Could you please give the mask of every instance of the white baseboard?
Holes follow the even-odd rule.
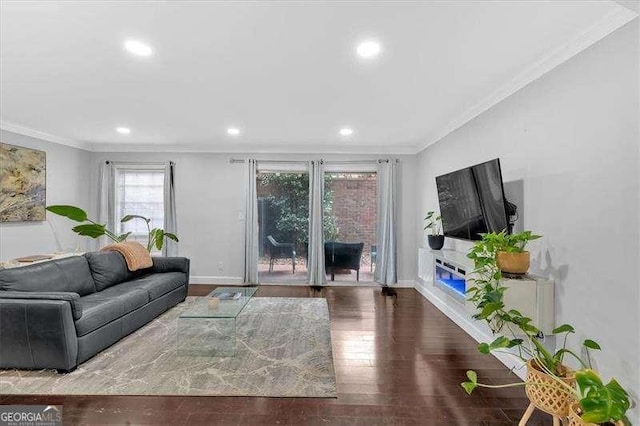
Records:
[[[242,277],[236,277],[214,276],[191,276],[189,280],[190,284],[202,284],[225,285],[233,286],[238,285],[242,285],[243,283]]]
[[[429,284],[419,279],[415,287],[417,291],[436,307],[474,339],[480,343],[493,341],[495,338],[477,326],[476,321],[468,317],[463,316],[461,313],[450,307],[448,303],[438,295],[432,291]],[[493,353],[491,354],[515,373],[519,377],[523,380],[526,378],[526,367],[524,362],[517,356],[505,353]]]
[[[190,276],[190,284],[198,285],[199,284],[224,285],[232,286],[243,285],[242,277],[209,276]],[[381,284],[374,282],[333,281],[329,281],[323,286],[332,287],[381,287]],[[269,286],[309,286],[309,283],[297,282],[275,282],[273,283],[261,283],[258,285]],[[415,288],[415,281],[411,280],[400,280],[398,283],[390,285],[390,287],[397,288]]]

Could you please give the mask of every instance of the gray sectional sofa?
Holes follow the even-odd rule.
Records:
[[[187,295],[190,259],[175,257],[153,257],[153,267],[135,272],[128,271],[123,255],[116,252],[91,252],[84,255],[65,258],[16,268],[0,270],[0,368],[37,369],[57,369],[59,373],[72,371],[80,364],[150,321],[157,316],[184,300]]]

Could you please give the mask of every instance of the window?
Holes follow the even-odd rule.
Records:
[[[131,232],[128,240],[137,241],[146,246],[148,239],[148,231],[146,223],[140,218],[123,223],[119,221],[126,215],[140,215],[151,219],[150,228],[164,228],[164,167],[144,165],[145,166],[117,166],[115,176],[116,191],[115,220],[120,234]]]

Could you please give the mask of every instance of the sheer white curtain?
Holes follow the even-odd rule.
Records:
[[[98,218],[97,216],[98,223],[106,224],[107,229],[116,231],[115,222],[115,167],[113,163],[109,161],[104,161],[100,164],[98,184]],[[101,237],[93,241],[94,247],[92,248],[96,250],[112,241],[105,237]]]
[[[322,160],[318,161],[309,161],[309,232],[308,255],[308,270],[309,284],[316,286],[322,285],[326,283],[326,278],[324,268],[324,248],[323,225],[324,167]]]
[[[245,159],[245,219],[244,242],[244,267],[243,282],[247,284],[258,284],[258,223],[257,190],[256,183],[257,171],[256,160],[252,159]]]
[[[377,260],[374,275],[375,281],[385,285],[397,283],[397,239],[396,226],[397,212],[396,207],[397,201],[397,170],[398,166],[395,159],[379,161],[378,166],[378,189],[379,193],[378,202],[378,212],[377,235],[378,246],[377,253]]]
[[[178,235],[177,226],[175,190],[175,163],[171,161],[165,162],[164,183],[164,231]],[[163,250],[163,254],[166,256],[178,256],[178,243],[167,238],[164,243]]]

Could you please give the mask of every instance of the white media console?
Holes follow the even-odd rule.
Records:
[[[503,278],[499,284],[509,289],[504,293],[504,302],[507,309],[516,309],[525,316],[532,319],[532,323],[544,333],[549,335],[555,327],[554,318],[554,288],[553,281],[531,275],[527,275],[516,278]],[[450,250],[433,251],[434,284],[450,294],[452,300],[461,303],[470,314],[474,314],[476,310],[475,306],[466,300],[465,291],[472,285],[468,279],[472,278],[473,265],[464,253]]]
[[[481,321],[476,321],[471,316],[477,312],[474,305],[466,299],[465,290],[472,284],[468,281],[472,278],[474,266],[472,261],[466,257],[466,253],[454,250],[433,250],[426,248],[419,248],[418,291],[474,338],[481,342],[490,342],[495,338],[487,326]],[[554,292],[554,281],[532,275],[516,278],[504,278],[500,283],[508,289],[503,296],[506,309],[516,309],[526,316],[532,318],[532,323],[545,334],[550,334],[555,327]],[[502,355],[497,357],[508,367],[519,367],[519,360],[507,355]],[[555,346],[555,339],[545,339],[545,346]],[[519,375],[524,374],[524,368],[515,372]]]

